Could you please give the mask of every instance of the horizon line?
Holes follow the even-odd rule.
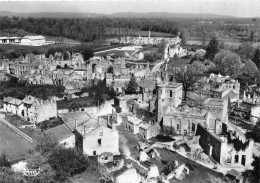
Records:
[[[260,18],[260,16],[238,16],[222,14],[214,13],[206,13],[208,12],[201,13],[197,13],[181,12],[177,12],[159,11],[154,11],[144,12],[126,11],[110,13],[106,13],[90,12],[84,12],[66,11],[45,11],[27,12],[17,12],[5,10],[1,10],[0,13],[6,12],[10,13],[25,14],[45,13],[67,13],[84,14],[97,14],[107,16],[105,15],[110,15],[124,13],[142,14],[155,13],[160,13],[177,14],[186,14],[205,15],[206,14],[210,15],[214,15],[226,17],[235,18]]]

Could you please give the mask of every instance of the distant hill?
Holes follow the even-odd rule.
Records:
[[[0,12],[0,16],[7,16],[11,17],[12,16],[23,17],[27,18],[25,17],[43,18],[95,18],[105,16],[101,14],[91,13],[83,13],[65,12],[46,12],[28,13],[18,13],[5,11],[1,11],[3,12]]]
[[[24,17],[45,18],[98,18],[102,17],[119,18],[201,18],[206,19],[227,18],[231,18],[232,16],[221,15],[215,14],[204,14],[184,13],[177,13],[157,12],[142,13],[132,12],[125,12],[109,14],[87,13],[64,12],[47,12],[27,13],[18,13],[6,11],[0,11],[0,16],[11,16]]]
[[[224,18],[228,18],[233,16],[229,16],[214,14],[204,14],[186,13],[176,13],[158,12],[141,13],[129,12],[124,12],[120,13],[116,13],[108,15],[109,17],[113,17],[130,18],[200,18],[207,19]]]

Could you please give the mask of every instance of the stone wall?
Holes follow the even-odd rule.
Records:
[[[199,140],[199,145],[203,148],[205,153],[210,156],[211,153],[211,155],[216,161],[220,162],[221,160],[221,148],[222,144],[221,140],[218,139],[210,133],[203,127],[200,125],[197,126],[196,136],[200,135],[202,137]],[[211,149],[210,145],[211,147],[212,145],[212,151]]]

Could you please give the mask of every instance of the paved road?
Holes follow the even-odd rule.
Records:
[[[8,157],[12,160],[20,159],[26,156],[29,150],[31,150],[35,147],[33,145],[25,140],[14,131],[10,128],[4,124],[0,121],[0,156],[2,153],[6,153]]]

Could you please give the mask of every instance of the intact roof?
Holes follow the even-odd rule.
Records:
[[[22,37],[20,37],[0,37],[0,39],[18,39]]]
[[[5,98],[3,102],[9,103],[15,105],[19,106],[20,104],[21,106],[22,102],[20,99],[17,99],[12,97],[9,97]]]
[[[24,36],[23,39],[27,39],[36,40],[40,39],[44,39],[46,38],[40,35],[36,36]]]
[[[57,126],[53,128],[51,128],[45,131],[45,133],[50,134],[48,135],[52,135],[59,141],[63,140],[71,136],[72,135],[73,135],[72,131],[66,124],[62,124],[62,125]]]
[[[77,112],[76,112],[60,114],[59,115],[67,127],[73,131],[75,128],[75,120],[77,124],[77,126],[79,126],[88,121],[91,117],[88,113],[79,111]]]

